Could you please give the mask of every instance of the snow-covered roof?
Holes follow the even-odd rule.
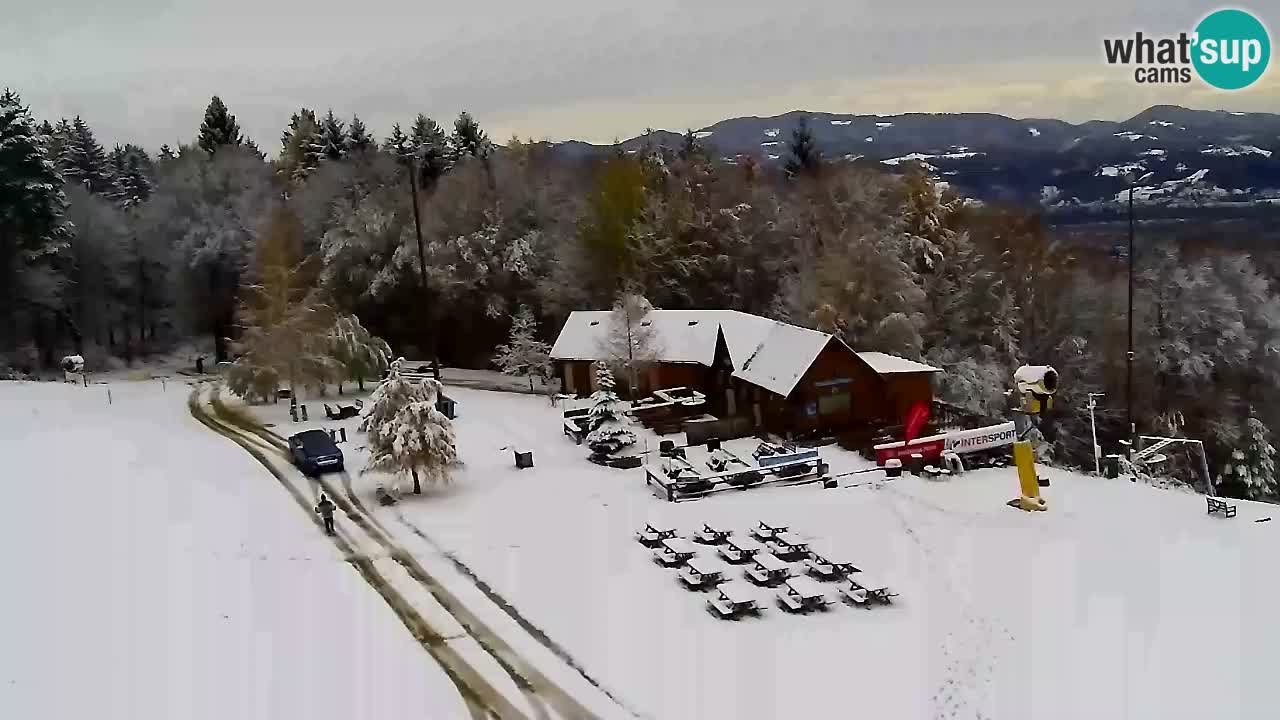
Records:
[[[773,322],[769,332],[759,343],[744,365],[735,364],[734,376],[782,396],[788,396],[816,358],[834,337],[828,334],[779,322]]]
[[[651,349],[657,361],[698,363],[709,366],[713,363],[718,333],[723,329],[730,357],[735,367],[741,367],[773,325],[780,324],[769,319],[733,310],[655,310],[647,314],[639,323],[648,322],[653,339]],[[614,318],[610,311],[576,311],[571,313],[552,349],[551,358],[559,360],[604,360],[606,345]]]
[[[938,368],[890,354],[879,352],[857,352],[858,357],[868,364],[879,375],[907,373],[929,373],[942,372]]]

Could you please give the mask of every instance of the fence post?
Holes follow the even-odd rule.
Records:
[[[108,386],[107,392],[109,405],[113,404],[111,389]]]
[[[304,422],[308,421],[308,416],[307,407],[305,404],[299,405],[300,409],[301,418]]]
[[[334,429],[330,429],[329,428],[328,433],[332,441],[336,443],[337,439],[336,436],[336,432]]]
[[[340,442],[347,443],[347,435],[345,427],[341,427],[343,428],[339,428]]]

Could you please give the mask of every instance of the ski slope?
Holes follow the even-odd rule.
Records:
[[[1274,718],[1271,668],[1280,662],[1280,630],[1271,619],[1280,602],[1280,580],[1270,566],[1280,550],[1280,521],[1256,523],[1274,508],[1242,501],[1237,519],[1208,518],[1202,496],[1049,469],[1048,513],[1026,514],[1004,506],[1018,488],[1013,469],[976,471],[942,484],[911,477],[885,482],[879,472],[846,477],[838,490],[814,485],[724,493],[694,502],[670,504],[652,497],[639,470],[609,470],[587,463],[585,450],[561,435],[559,413],[543,398],[449,387],[460,408],[455,427],[463,466],[452,485],[383,509],[371,501],[376,477],[355,475],[362,458],[358,436],[346,449],[356,488],[389,529],[407,538],[417,532],[475,574],[632,711],[645,717],[752,718],[856,716],[916,718]],[[649,520],[671,523],[688,535],[710,521],[744,533],[760,519],[788,525],[818,548],[842,555],[901,594],[894,606],[865,610],[843,605],[809,616],[788,616],[763,589],[764,617],[732,623],[715,620],[703,608],[704,596],[683,589],[672,570],[660,569],[631,534]],[[834,449],[823,450],[835,472],[866,467],[866,461]],[[284,432],[293,432],[282,405],[257,410]],[[534,450],[535,468],[517,471],[510,454],[515,447]]]
[[[0,383],[0,440],[5,511],[0,533],[7,562],[0,598],[0,718],[241,719],[470,718],[453,684],[383,602],[264,469],[239,447],[205,428],[189,416],[186,402],[190,388],[171,379],[85,388],[57,383]]]

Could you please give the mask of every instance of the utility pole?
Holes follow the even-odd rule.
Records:
[[[1134,241],[1135,237],[1134,216],[1134,186],[1131,182],[1128,194],[1128,321],[1128,348],[1126,357],[1127,367],[1126,395],[1127,409],[1126,421],[1128,426],[1129,453],[1132,453],[1136,439],[1136,427],[1133,417],[1133,367],[1135,358],[1134,345],[1134,316],[1133,312],[1134,290]]]
[[[416,148],[407,155],[409,166],[409,176],[411,191],[411,201],[412,205],[419,263],[419,269],[421,289],[425,296],[427,286],[427,281],[425,269],[425,256],[422,236],[416,177],[416,166],[414,160],[417,153]],[[428,326],[426,334],[431,337],[432,352],[433,358],[436,354],[434,333]],[[430,318],[430,314],[424,312],[421,317]]]
[[[1100,453],[1101,449],[1097,440],[1095,413],[1097,399],[1105,396],[1105,393],[1088,393],[1088,408],[1090,412],[1091,431],[1092,441],[1092,450],[1095,462],[1095,473],[1101,476],[1100,461]]]

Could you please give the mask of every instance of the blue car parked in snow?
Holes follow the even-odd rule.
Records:
[[[328,433],[323,430],[315,429],[295,434],[288,439],[289,446],[294,464],[306,475],[313,476],[332,471],[340,471],[344,469],[344,460],[342,452]]]

